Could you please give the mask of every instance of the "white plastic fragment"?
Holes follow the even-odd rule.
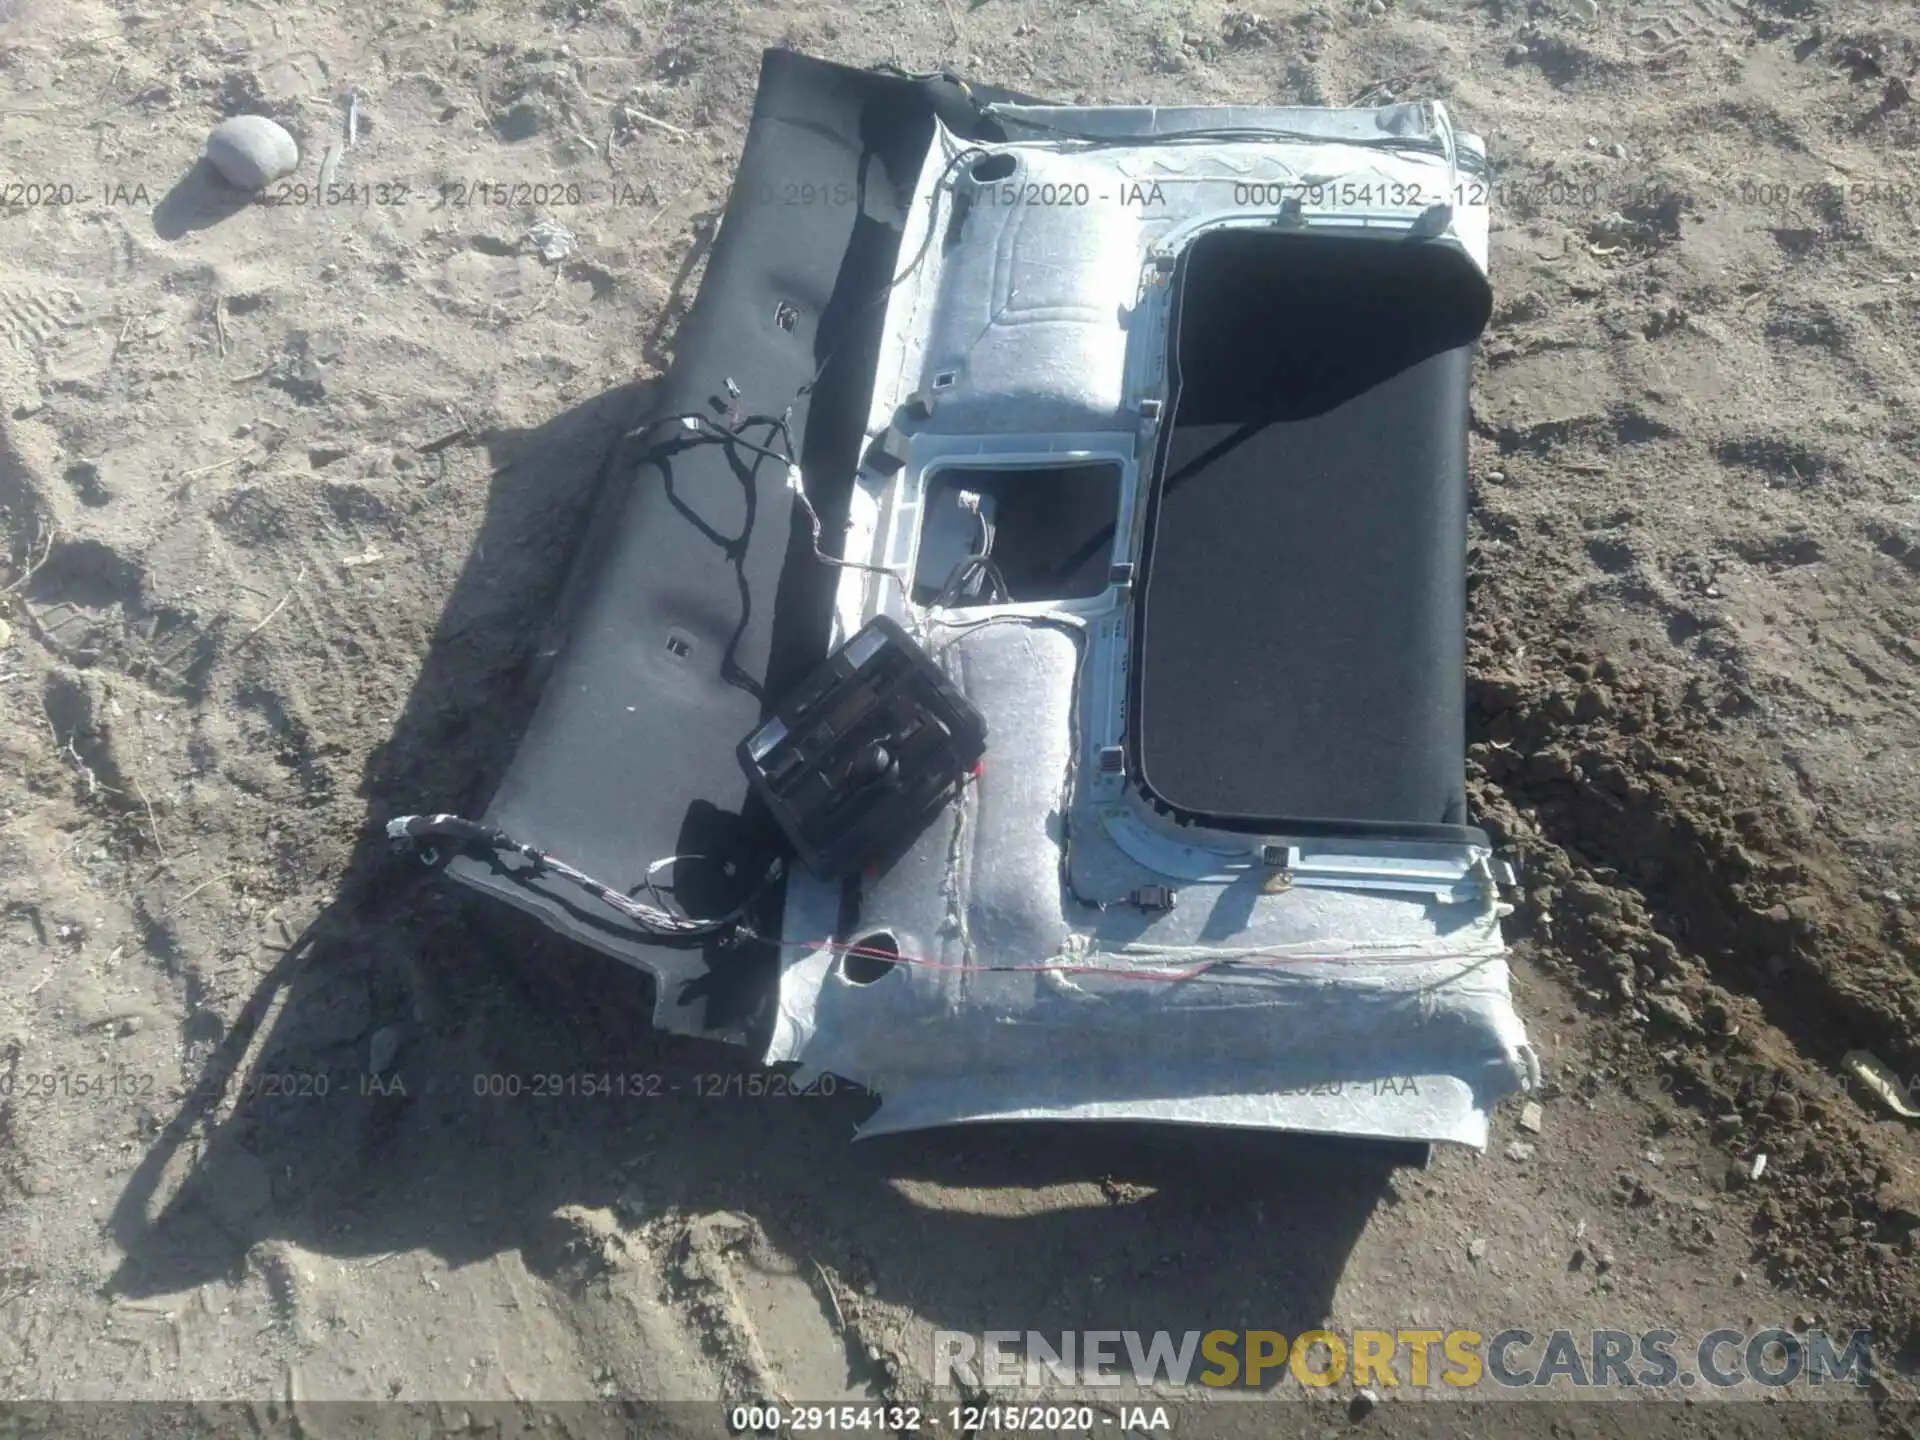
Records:
[[[1920,1120],[1920,1109],[1915,1106],[1912,1095],[1888,1066],[1872,1053],[1864,1050],[1856,1050],[1846,1053],[1842,1062],[1847,1071],[1894,1114],[1908,1120]]]
[[[558,263],[565,260],[574,252],[576,241],[573,233],[557,222],[547,218],[543,218],[533,223],[528,232],[528,238],[544,260],[550,263]]]

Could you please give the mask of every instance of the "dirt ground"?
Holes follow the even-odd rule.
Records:
[[[1920,13],[1848,0],[1271,0],[1257,13],[1200,0],[745,5],[738,0],[448,0],[391,8],[151,0],[0,0],[0,1150],[0,1395],[20,1398],[485,1401],[926,1395],[934,1329],[1219,1328],[1871,1325],[1898,1374],[1844,1425],[1898,1434],[1920,1351],[1920,1133],[1844,1075],[1854,1048],[1920,1078],[1920,110],[1912,102]],[[740,1054],[650,1034],[643,979],[399,868],[377,830],[396,811],[479,808],[526,712],[536,639],[591,496],[672,349],[744,135],[761,49],[779,44],[850,62],[946,66],[1061,100],[1328,103],[1438,95],[1495,155],[1494,319],[1483,344],[1473,421],[1472,785],[1479,816],[1522,860],[1516,987],[1551,1079],[1537,1136],[1503,1110],[1490,1149],[1407,1171],[1262,1138],[978,1132],[848,1144],[859,1097],[749,1098],[710,1078],[754,1073]],[[374,187],[353,204],[230,205],[193,166],[210,125],[238,111],[273,114],[302,142],[297,182]],[[476,1078],[611,1071],[668,1076],[645,1101],[476,1094]],[[1650,1433],[1650,1406],[1515,1419],[1512,1432]],[[1261,1408],[1263,1428],[1346,1430],[1345,1391],[1330,1405]],[[1742,1405],[1740,1425],[1830,1434],[1831,1410]],[[1386,1433],[1441,1433],[1429,1407],[1387,1404],[1358,1424]],[[527,234],[544,217],[572,232],[572,254],[552,261]],[[1727,1420],[1672,1406],[1672,1433],[1719,1434]],[[559,187],[540,208],[492,185]],[[361,1093],[370,1070],[407,1093]]]

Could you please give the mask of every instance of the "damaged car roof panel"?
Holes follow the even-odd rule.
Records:
[[[482,825],[570,856],[611,900],[504,850],[456,857],[455,874],[656,975],[661,1023],[702,1034],[765,1035],[767,1060],[864,1082],[883,1097],[867,1133],[995,1119],[1141,1119],[1483,1144],[1491,1104],[1538,1075],[1509,994],[1492,849],[1467,823],[1462,776],[1466,356],[1487,315],[1484,153],[1435,103],[1365,109],[1049,107],[931,79],[897,79],[769,55],[740,179],[660,411],[694,433],[611,489],[610,522],[587,558],[537,720]],[[897,623],[985,724],[985,758],[903,850],[847,882],[788,867],[784,883],[741,894],[738,876],[774,875],[791,850],[746,793],[732,751],[831,650],[882,615]],[[849,175],[858,211],[779,230],[742,191],[795,159]],[[699,935],[622,925],[664,860],[701,856],[735,876],[702,902],[674,879],[676,914],[731,915]],[[613,772],[635,763],[659,780],[646,791]]]

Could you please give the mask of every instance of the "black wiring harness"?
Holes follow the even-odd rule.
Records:
[[[776,858],[746,896],[724,914],[705,918],[688,916],[667,898],[658,879],[662,871],[678,862],[708,859],[699,855],[673,855],[650,863],[637,890],[644,889],[652,904],[617,890],[532,845],[517,841],[504,831],[450,813],[399,816],[389,821],[385,832],[398,850],[416,850],[428,864],[438,860],[438,842],[520,857],[531,866],[527,879],[549,874],[565,879],[616,911],[653,937],[677,939],[700,938],[739,928],[749,908],[784,872],[784,861]]]

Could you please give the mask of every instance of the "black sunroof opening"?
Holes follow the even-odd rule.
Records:
[[[1419,242],[1230,231],[1197,239],[1179,263],[1169,355],[1175,398],[1151,484],[1128,745],[1147,794],[1184,817],[1260,830],[1285,821],[1414,832],[1464,824],[1464,639],[1467,407],[1472,347],[1491,305],[1486,280],[1462,253]]]

